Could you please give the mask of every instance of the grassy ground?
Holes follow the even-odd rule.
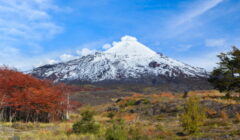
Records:
[[[210,116],[218,111],[207,107],[205,111],[209,114],[199,132],[194,134],[189,134],[183,130],[179,117],[182,113],[185,103],[188,98],[183,98],[183,94],[174,95],[170,93],[163,93],[159,94],[153,94],[149,95],[143,94],[134,94],[130,96],[122,98],[111,99],[116,102],[93,106],[83,106],[71,114],[69,121],[48,123],[30,123],[16,122],[12,123],[4,122],[0,122],[0,139],[7,140],[14,137],[18,137],[24,140],[104,140],[106,131],[112,124],[112,121],[120,119],[124,121],[124,126],[126,130],[136,130],[141,134],[135,133],[133,135],[140,135],[139,140],[144,139],[150,139],[155,140],[159,139],[175,140],[179,139],[184,140],[192,139],[207,140],[213,139],[214,140],[236,140],[240,139],[240,112],[235,112],[236,116],[232,117],[226,112],[222,111],[219,116],[214,117]],[[101,126],[98,133],[94,134],[76,134],[72,133],[72,127],[73,123],[81,119],[81,113],[86,110],[95,111],[94,121]],[[240,101],[236,100],[238,98],[227,99],[223,98],[223,94],[216,91],[196,91],[188,93],[188,97],[197,96],[202,101],[216,102],[228,106],[233,104],[233,108],[237,108]]]

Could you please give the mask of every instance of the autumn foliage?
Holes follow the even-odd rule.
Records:
[[[67,92],[68,88],[64,84],[60,84],[56,85],[49,81],[41,80],[32,77],[32,76],[21,73],[14,70],[9,69],[5,67],[1,67],[0,70],[0,119],[3,121],[37,121],[46,122],[54,120],[64,119],[66,113],[70,108],[70,104],[67,97],[68,96]]]

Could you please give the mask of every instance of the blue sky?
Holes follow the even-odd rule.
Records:
[[[134,36],[142,43],[154,50],[181,61],[192,65],[202,67],[211,70],[217,61],[216,55],[220,52],[226,51],[230,49],[232,45],[240,46],[240,0],[90,0],[0,0],[0,63],[23,70],[28,70],[32,68],[43,64],[69,60],[77,56],[94,51],[104,51],[103,46],[114,41],[119,41],[122,36],[127,35]]]

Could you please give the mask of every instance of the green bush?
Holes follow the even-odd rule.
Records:
[[[82,119],[74,124],[73,123],[73,127],[72,128],[74,133],[97,133],[99,130],[99,125],[95,123],[94,119],[93,118],[94,113],[89,111],[86,111],[81,114],[82,115]]]
[[[187,98],[189,93],[186,91],[185,90],[183,97],[183,98]]]
[[[144,99],[143,104],[150,104],[150,101],[148,99]]]
[[[185,131],[186,131],[191,134],[195,133],[199,131],[201,126],[202,126],[206,117],[204,109],[200,106],[199,101],[197,98],[191,97],[188,100],[184,109],[184,113],[180,116],[180,121]]]
[[[129,126],[122,121],[123,120],[119,120],[117,121],[113,121],[112,126],[106,130],[105,137],[106,140],[148,140],[148,136],[144,136],[144,133],[143,135],[141,127],[137,126]]]
[[[137,100],[136,102],[136,100],[129,100],[126,102],[126,106],[132,106],[136,105]]]
[[[124,124],[121,120],[120,122],[116,122],[118,123],[114,122],[112,126],[113,127],[111,127],[106,130],[105,137],[106,140],[128,140],[128,134],[127,130],[124,126]]]
[[[135,100],[136,99],[131,99],[127,101],[125,105],[126,106],[132,106],[137,105],[142,103],[143,104],[148,104],[151,102],[147,99]]]
[[[143,134],[141,128],[136,126],[137,127],[131,127],[128,132],[128,140],[148,140],[148,137],[147,136],[143,136],[145,135]]]
[[[108,118],[113,119],[115,115],[113,112],[109,112],[107,115]]]

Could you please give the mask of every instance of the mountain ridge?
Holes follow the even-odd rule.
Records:
[[[58,82],[70,82],[77,81],[80,83],[105,83],[103,82],[112,83],[135,83],[158,84],[166,83],[170,81],[176,82],[187,81],[190,79],[195,80],[199,80],[206,79],[208,76],[207,72],[204,69],[195,67],[189,65],[175,60],[166,56],[159,54],[137,41],[137,39],[133,37],[129,36],[123,36],[119,42],[114,42],[111,48],[103,52],[98,52],[84,56],[80,57],[80,58],[52,65],[47,65],[36,68],[32,70],[31,74],[36,77],[45,79],[49,79]]]

